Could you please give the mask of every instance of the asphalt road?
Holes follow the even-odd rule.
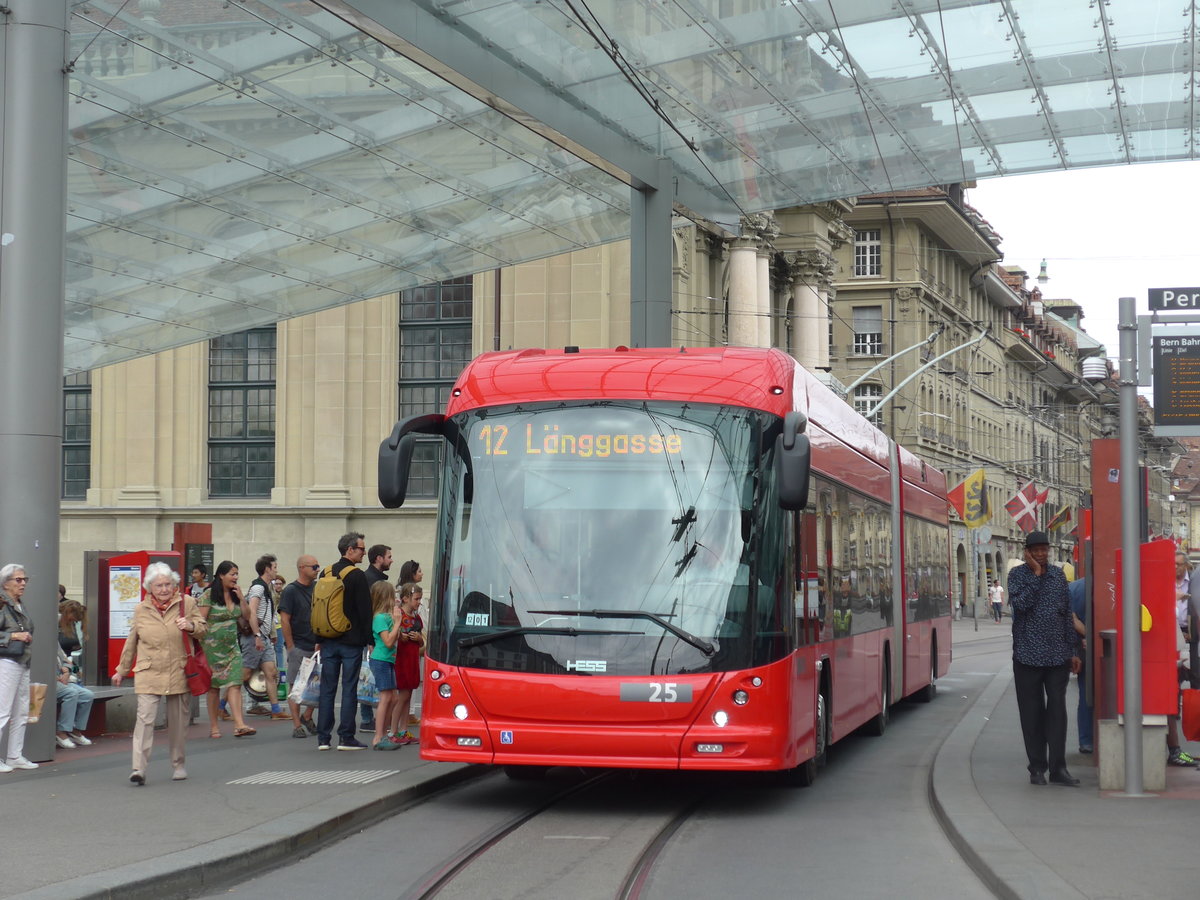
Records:
[[[504,900],[508,898],[644,898],[648,900],[713,897],[908,898],[970,900],[992,896],[947,840],[931,810],[928,793],[929,771],[939,745],[1010,654],[1006,635],[956,648],[956,661],[931,704],[903,703],[894,708],[889,731],[881,738],[854,734],[832,748],[829,763],[810,788],[783,787],[769,777],[554,770],[541,782],[514,782],[499,773],[434,796],[375,826],[220,893],[262,898],[352,894],[376,899],[432,897],[439,879],[446,879],[435,896],[457,900]]]

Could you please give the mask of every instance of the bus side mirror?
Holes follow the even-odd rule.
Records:
[[[781,432],[776,440],[775,462],[779,504],[784,510],[801,510],[807,506],[811,459],[810,439],[803,433],[808,421],[803,413],[793,411],[786,414]]]
[[[398,422],[388,437],[380,444],[378,460],[378,497],[382,506],[391,509],[399,508],[405,501],[410,464],[415,447],[415,434],[444,435],[445,416],[441,414],[422,414]]]

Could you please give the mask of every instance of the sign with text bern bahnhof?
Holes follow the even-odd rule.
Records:
[[[1173,327],[1157,330],[1150,341],[1153,372],[1153,396],[1155,433],[1164,436],[1200,436],[1200,328]]]

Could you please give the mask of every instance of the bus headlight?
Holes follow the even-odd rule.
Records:
[[[739,706],[743,706],[747,704],[750,696],[743,690],[739,690],[734,691],[732,698],[734,703]]]
[[[438,681],[443,677],[441,672],[436,668],[430,671],[430,679],[434,681]]]
[[[728,724],[729,718],[728,713],[722,710],[717,710],[713,715],[712,720],[715,725],[722,728]]]
[[[467,708],[464,704],[459,704],[454,707],[453,713],[456,719],[461,720],[466,720],[469,714]]]
[[[447,699],[451,696],[452,690],[449,683],[443,683],[438,686],[438,694],[442,699]]]

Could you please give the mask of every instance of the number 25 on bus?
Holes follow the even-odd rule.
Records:
[[[777,350],[731,349],[531,350],[483,354],[463,369],[444,411],[400,421],[379,449],[379,497],[388,509],[404,504],[417,447],[421,478],[438,483],[436,556],[429,584],[430,615],[420,736],[422,758],[500,765],[516,776],[554,765],[700,770],[782,771],[801,784],[810,783],[831,744],[860,726],[882,734],[893,703],[908,695],[929,700],[950,661],[949,549],[944,477],[885,437],[791,358]]]

